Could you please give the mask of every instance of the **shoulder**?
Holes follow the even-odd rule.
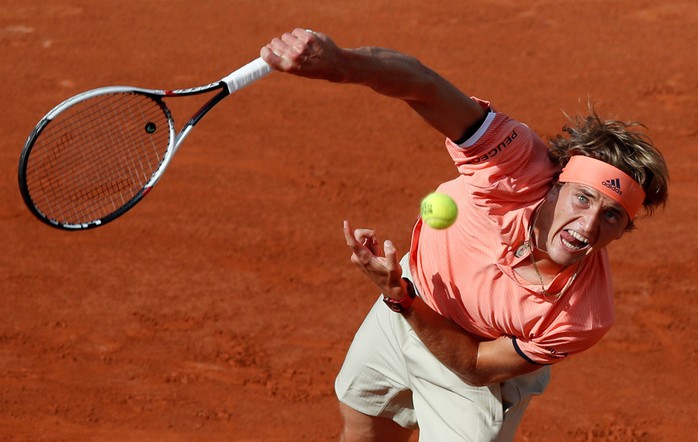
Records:
[[[500,112],[491,109],[480,126],[467,140],[458,144],[447,138],[445,143],[447,151],[453,160],[461,177],[461,183],[466,185],[473,198],[486,200],[486,205],[491,203],[491,199],[518,204],[541,200],[548,191],[558,169],[548,156],[548,146],[530,127]]]
[[[489,110],[482,121],[467,139],[455,141],[446,138],[445,146],[460,173],[466,175],[495,169],[502,174],[510,176],[516,176],[518,172],[528,169],[535,169],[539,173],[542,169],[551,171],[551,177],[554,166],[548,157],[548,146],[529,126],[512,118],[506,114],[488,107]]]

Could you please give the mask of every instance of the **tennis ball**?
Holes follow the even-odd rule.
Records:
[[[445,229],[451,226],[456,220],[458,213],[457,206],[451,197],[442,193],[435,192],[428,195],[422,200],[420,210],[421,217],[428,226],[435,229]]]

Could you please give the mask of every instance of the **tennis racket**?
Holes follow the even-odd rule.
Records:
[[[222,99],[268,74],[272,70],[262,59],[258,58],[216,82],[195,88],[175,90],[153,90],[123,86],[104,87],[84,92],[66,100],[43,117],[28,138],[20,157],[18,175],[21,194],[30,211],[42,221],[54,227],[69,230],[83,230],[103,225],[124,214],[146,196],[162,175],[186,137],[197,123]],[[177,134],[172,114],[163,99],[207,93],[217,91],[191,118]]]

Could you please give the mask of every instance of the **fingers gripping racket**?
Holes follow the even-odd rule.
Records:
[[[140,201],[155,185],[192,128],[222,99],[268,74],[272,69],[259,58],[216,82],[195,88],[175,90],[153,90],[122,86],[98,88],[77,95],[61,103],[42,118],[29,137],[21,154],[18,175],[21,194],[30,211],[45,223],[61,229],[78,230],[100,226],[122,215]],[[179,132],[175,133],[174,120],[163,99],[211,92],[218,91],[191,118]]]

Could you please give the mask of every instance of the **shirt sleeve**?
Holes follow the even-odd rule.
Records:
[[[577,330],[566,330],[563,328],[558,329],[554,332],[547,335],[542,339],[530,340],[524,340],[517,338],[513,338],[513,343],[516,350],[523,358],[535,364],[546,365],[553,364],[561,361],[574,354],[582,352],[590,348],[600,341],[603,337],[610,329],[610,325],[606,327],[590,330],[581,333]]]
[[[522,157],[529,156],[537,151],[547,152],[547,145],[526,125],[511,118],[507,115],[496,111],[491,107],[489,102],[473,97],[488,114],[474,134],[458,145],[450,139],[446,139],[446,145],[450,155],[461,172],[466,174],[496,165],[503,168],[510,163],[521,161]]]
[[[548,159],[548,145],[526,125],[511,118],[505,114],[494,111],[488,102],[474,98],[485,109],[489,109],[489,113],[480,127],[472,136],[460,144],[455,144],[451,139],[446,139],[446,148],[476,204],[486,211],[489,216],[502,215],[514,207],[543,198],[550,188],[550,184],[558,168]]]

